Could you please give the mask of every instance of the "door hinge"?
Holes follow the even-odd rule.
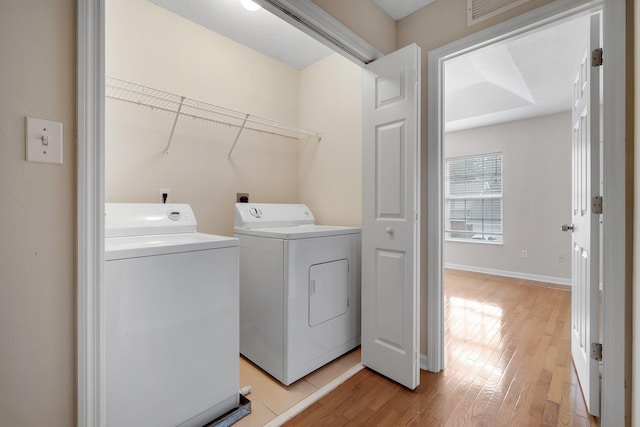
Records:
[[[597,343],[593,342],[595,343],[591,343],[591,358],[597,361],[602,361],[602,352],[603,348],[601,343]]]
[[[595,196],[592,198],[591,209],[592,213],[595,214],[602,214],[603,212],[603,197],[601,196]]]
[[[597,48],[592,51],[592,67],[596,67],[604,65],[603,64],[603,49],[601,48]]]

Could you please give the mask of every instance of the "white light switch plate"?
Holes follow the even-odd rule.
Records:
[[[59,164],[63,163],[63,123],[47,120],[27,117],[26,122],[26,152],[27,161]]]

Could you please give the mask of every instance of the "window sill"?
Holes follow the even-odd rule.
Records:
[[[478,240],[466,239],[444,238],[445,242],[451,242],[466,243],[479,244],[498,245],[502,245],[505,243],[502,241],[493,241],[477,239]]]

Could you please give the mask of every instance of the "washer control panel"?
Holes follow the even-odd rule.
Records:
[[[105,237],[118,237],[163,234],[197,232],[197,222],[194,214],[190,206],[186,204],[135,203],[105,203]]]
[[[168,218],[173,221],[178,221],[180,220],[182,216],[182,212],[178,209],[170,209],[167,213]]]

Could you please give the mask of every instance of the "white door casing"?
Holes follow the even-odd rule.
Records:
[[[591,358],[591,343],[599,340],[599,215],[592,213],[591,204],[593,197],[599,195],[600,183],[600,128],[600,102],[600,67],[591,65],[591,52],[600,46],[600,14],[595,14],[590,16],[590,47],[585,53],[573,87],[572,124],[572,294],[571,323],[571,346],[572,356],[589,414],[600,416],[600,386],[598,361]]]
[[[363,143],[362,268],[362,364],[411,389],[419,385],[419,230],[420,114],[420,48],[413,44],[369,64],[363,71]]]
[[[506,37],[512,32],[521,32],[532,26],[556,20],[604,3],[604,39],[607,67],[604,85],[604,136],[607,143],[604,149],[605,211],[604,258],[604,282],[610,284],[604,289],[603,312],[604,344],[611,349],[603,359],[603,390],[602,425],[624,425],[626,404],[625,364],[626,346],[625,302],[627,293],[624,286],[626,267],[624,254],[627,235],[625,220],[626,195],[625,166],[625,100],[628,95],[625,83],[626,7],[625,0],[594,0],[577,5],[572,2],[553,2],[434,50],[429,55],[429,187],[428,205],[433,209],[429,219],[429,239],[428,268],[429,274],[428,297],[431,320],[428,324],[428,364],[435,363],[433,371],[442,369],[444,339],[442,314],[434,319],[432,313],[441,311],[442,298],[431,298],[441,294],[441,262],[442,238],[439,234],[441,216],[432,213],[440,210],[438,153],[441,148],[441,130],[440,126],[442,95],[437,89],[442,77],[440,67],[447,56],[481,43]],[[100,349],[96,344],[100,337],[99,288],[104,263],[102,233],[104,194],[104,152],[102,142],[104,138],[104,1],[78,0],[78,234],[78,421],[78,425],[90,427],[105,425],[100,421],[104,406],[100,391],[102,381]],[[338,42],[345,43],[344,37],[337,37]],[[327,40],[314,34],[319,41]]]

